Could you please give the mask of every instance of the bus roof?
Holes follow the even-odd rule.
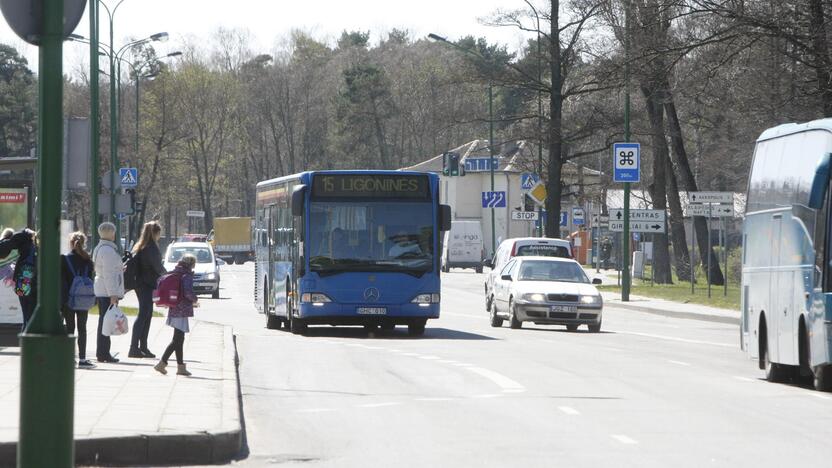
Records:
[[[812,121],[800,124],[796,123],[790,123],[784,124],[765,130],[756,141],[759,142],[794,134],[812,130],[823,130],[832,132],[832,118],[826,118]]]
[[[321,171],[307,171],[260,182],[255,186],[258,188],[292,180],[301,179],[304,175],[325,174],[377,174],[381,175],[385,174],[406,175],[421,175],[431,177],[436,175],[428,173],[416,171],[382,170],[323,170]]]

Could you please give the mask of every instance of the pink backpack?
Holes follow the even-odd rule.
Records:
[[[181,293],[181,276],[176,273],[169,273],[162,276],[157,283],[157,287],[153,292],[153,300],[154,304],[164,307],[174,307],[180,303],[182,294]]]

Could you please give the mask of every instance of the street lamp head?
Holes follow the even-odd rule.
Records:
[[[150,36],[151,41],[164,42],[168,40],[169,36],[170,35],[166,32],[159,32],[161,33],[157,33]]]
[[[66,39],[66,40],[71,41],[84,41],[88,40],[83,36],[78,34],[69,34]]]
[[[428,33],[428,38],[434,41],[448,42],[449,41],[445,38],[436,34],[432,33],[430,33],[429,35]]]

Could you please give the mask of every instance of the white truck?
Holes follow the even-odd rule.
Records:
[[[479,220],[454,220],[451,229],[445,233],[442,256],[442,271],[447,272],[452,268],[472,268],[478,273],[482,273],[483,269],[484,249],[484,243],[481,225]]]

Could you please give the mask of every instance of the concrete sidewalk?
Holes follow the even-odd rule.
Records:
[[[630,295],[630,302],[622,302],[620,292],[603,292],[602,294],[606,306],[608,306],[671,317],[691,319],[722,323],[739,324],[741,316],[740,311],[689,303],[678,302],[641,296]],[[618,285],[618,273],[614,270],[602,270],[598,274],[594,269],[584,268],[590,278],[601,278],[604,285]]]
[[[75,414],[76,463],[80,465],[146,465],[205,464],[227,462],[237,455],[243,446],[236,364],[236,352],[231,327],[205,322],[194,321],[185,342],[185,360],[193,377],[177,377],[174,357],[167,376],[162,376],[152,369],[157,359],[127,359],[130,336],[113,337],[112,353],[119,352],[120,364],[97,364],[97,368],[89,370],[76,369]],[[14,466],[19,417],[19,389],[20,360],[18,348],[0,348],[0,437],[0,467]],[[153,318],[149,348],[160,357],[172,335],[172,329],[164,325],[164,318]],[[95,356],[95,333],[98,316],[89,316],[87,356]]]

